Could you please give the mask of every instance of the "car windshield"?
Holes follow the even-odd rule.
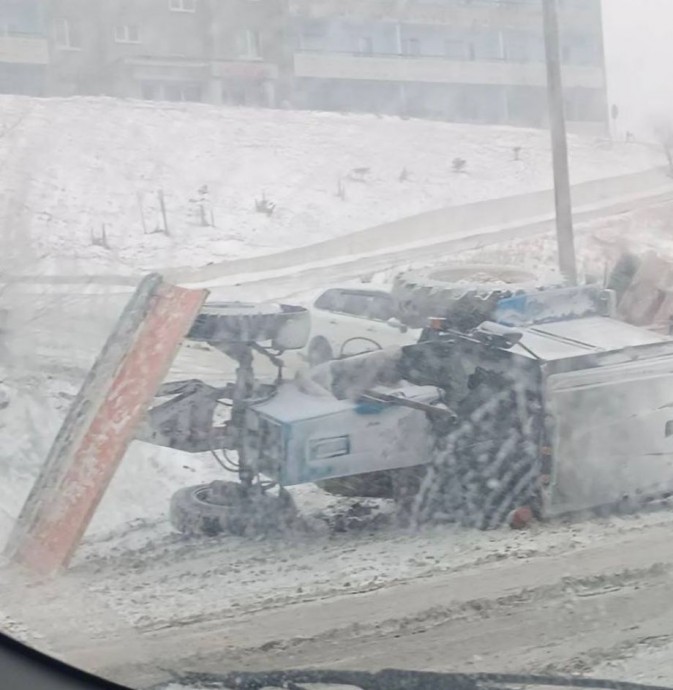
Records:
[[[304,689],[318,684],[406,690],[438,685],[472,690],[568,685],[629,690],[602,681],[638,682],[673,688],[673,546],[673,93],[671,89],[673,2],[661,0],[0,0],[0,620],[0,652],[4,635],[72,665],[135,690],[212,687]]]

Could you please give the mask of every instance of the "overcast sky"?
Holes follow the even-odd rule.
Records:
[[[602,0],[605,30],[605,46],[610,102],[618,105],[620,109],[619,125],[622,131],[629,129],[643,137],[658,118],[668,117],[673,121],[673,0]]]

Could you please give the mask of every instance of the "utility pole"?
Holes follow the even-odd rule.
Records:
[[[557,4],[557,0],[542,0],[545,38],[549,116],[552,144],[554,179],[557,241],[560,271],[569,284],[577,285],[577,274],[572,215],[572,206],[570,190],[567,137],[564,110],[564,102],[561,69],[561,58]]]

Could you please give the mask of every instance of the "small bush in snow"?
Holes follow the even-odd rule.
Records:
[[[399,180],[400,182],[404,182],[408,180],[410,176],[410,174],[407,168],[405,167],[404,167],[401,172],[399,176]]]
[[[265,214],[270,217],[272,216],[274,212],[276,207],[275,203],[267,199],[265,193],[263,193],[262,198],[255,200],[255,208],[256,212]]]
[[[367,182],[367,178],[371,172],[371,168],[367,167],[359,167],[351,170],[348,176],[351,180],[362,183]]]
[[[514,160],[519,162],[522,149],[522,147],[520,146],[514,146],[513,149]]]
[[[467,165],[467,161],[462,158],[458,157],[453,160],[452,165],[453,171],[456,173],[465,172]]]
[[[188,200],[191,206],[190,213],[201,227],[205,227],[214,226],[214,219],[208,185],[204,185],[197,190],[197,196]]]
[[[343,201],[346,201],[347,196],[346,195],[346,190],[344,182],[342,178],[338,178],[337,183],[336,196]]]
[[[156,227],[150,234],[165,234],[168,238],[170,235],[167,210],[165,200],[165,195],[163,190],[159,190],[157,193],[158,210],[160,215]]]
[[[101,229],[99,233],[97,233],[92,229],[90,234],[92,246],[98,246],[106,250],[110,250],[110,246],[108,240],[106,228],[106,224],[102,224]]]

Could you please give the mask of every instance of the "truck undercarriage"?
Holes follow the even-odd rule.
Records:
[[[638,434],[658,414],[647,397],[638,399],[639,411],[627,402],[622,412],[615,411],[613,400],[634,361],[639,362],[627,391],[636,390],[655,375],[654,399],[673,367],[673,343],[668,338],[613,319],[614,301],[611,293],[592,287],[551,291],[497,300],[491,313],[499,322],[486,322],[466,332],[454,330],[450,319],[432,319],[418,344],[330,362],[297,374],[293,381],[283,380],[282,351],[304,346],[308,317],[299,309],[215,304],[202,314],[187,338],[207,343],[238,361],[236,381],[216,388],[195,380],[164,385],[137,439],[190,452],[210,452],[227,471],[237,473],[239,479],[183,489],[174,496],[170,517],[175,528],[185,533],[267,532],[292,523],[298,515],[286,487],[312,482],[337,493],[395,498],[402,520],[415,523],[446,520],[487,530],[507,523],[519,508],[538,518],[564,512],[589,509],[656,494],[655,487],[633,480],[638,471],[627,472],[608,489],[594,485],[626,462],[632,466],[653,455],[650,442],[630,444],[636,456],[628,461],[605,452],[612,446],[604,428],[633,413],[639,421]],[[275,381],[261,383],[254,377],[253,356],[267,357],[279,371]],[[592,462],[582,458],[577,439],[596,433]],[[673,456],[673,446],[659,456],[665,466]],[[245,308],[257,319],[254,326],[246,322]],[[576,409],[583,410],[584,419],[577,419]],[[574,428],[566,421],[574,414]],[[580,385],[566,384],[579,377]]]
[[[508,523],[521,528],[536,517],[543,520],[557,515],[638,507],[647,501],[673,494],[673,341],[666,326],[667,284],[651,283],[645,262],[618,291],[598,287],[527,289],[508,283],[490,291],[484,286],[440,288],[439,297],[426,287],[416,309],[409,301],[405,310],[417,322],[425,312],[425,327],[417,344],[379,350],[297,369],[293,378],[284,377],[284,353],[305,349],[311,330],[309,311],[290,305],[207,302],[208,292],[172,286],[156,275],[146,277],[127,306],[70,409],[22,511],[5,552],[10,559],[48,573],[68,563],[128,446],[134,439],[188,453],[209,454],[221,467],[223,480],[183,488],[172,496],[170,511],[171,524],[181,533],[259,535],[305,525],[289,491],[300,484],[316,484],[331,492],[395,499],[398,517],[406,524],[448,521],[487,530]],[[219,350],[237,363],[234,381],[165,381],[183,338]],[[634,312],[633,287],[639,295],[647,295],[647,314]],[[276,374],[258,378],[255,368],[262,357]],[[403,297],[413,299],[419,280],[403,282]],[[651,313],[655,329],[638,325]]]

